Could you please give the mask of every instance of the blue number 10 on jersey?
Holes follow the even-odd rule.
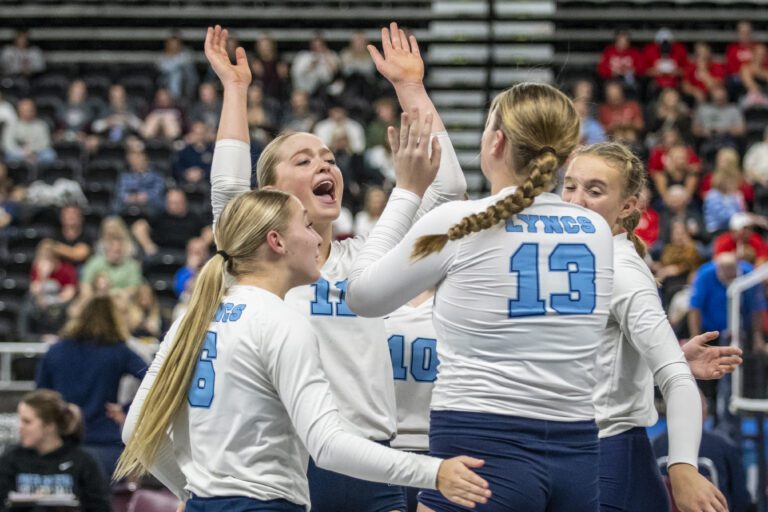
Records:
[[[596,304],[595,267],[595,256],[585,244],[569,244],[563,243],[557,245],[549,255],[548,264],[549,272],[567,272],[569,285],[568,293],[552,293],[549,298],[551,307],[556,313],[565,315],[574,314],[592,314]],[[509,318],[546,315],[546,301],[540,297],[539,243],[523,243],[510,259],[510,272],[518,276],[518,298],[508,300]]]

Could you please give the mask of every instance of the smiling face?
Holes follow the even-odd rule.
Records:
[[[306,133],[297,133],[284,140],[279,148],[274,173],[274,183],[264,183],[296,196],[306,208],[309,219],[314,223],[330,223],[339,217],[343,190],[343,178],[330,149],[316,136]]]
[[[621,173],[613,166],[598,156],[583,153],[572,160],[565,174],[562,199],[567,202],[585,207],[598,213],[612,226],[619,226],[622,220],[635,211],[637,201],[636,197],[623,198],[623,186]]]

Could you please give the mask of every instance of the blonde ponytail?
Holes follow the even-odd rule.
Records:
[[[113,479],[142,475],[152,464],[169,428],[187,396],[187,392],[203,345],[206,333],[225,292],[225,271],[236,277],[249,273],[258,265],[256,253],[269,231],[285,229],[292,213],[291,203],[298,205],[288,194],[272,190],[248,192],[231,201],[224,210],[215,228],[218,251],[202,268],[196,280],[189,308],[182,319],[170,350],[143,404],[134,433],[121,456]]]
[[[449,229],[447,234],[424,235],[416,241],[411,257],[415,261],[442,250],[449,241],[460,239],[472,233],[488,229],[512,217],[532,205],[535,197],[552,188],[556,173],[578,143],[580,128],[580,119],[571,101],[561,92],[547,84],[521,83],[503,92],[494,99],[489,116],[494,128],[503,132],[508,144],[513,172],[524,180],[514,192],[490,206],[484,211],[467,216]]]

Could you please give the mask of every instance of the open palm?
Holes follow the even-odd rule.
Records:
[[[421,57],[416,39],[412,34],[409,38],[403,30],[398,28],[397,23],[393,22],[389,28],[382,28],[381,35],[382,40],[383,56],[374,45],[368,45],[368,50],[379,72],[392,83],[422,83],[424,75],[424,63]]]
[[[236,49],[236,63],[233,65],[227,52],[228,31],[217,24],[214,28],[209,27],[207,31],[204,47],[206,58],[221,81],[223,85],[234,84],[238,84],[247,87],[251,81],[251,73],[244,50],[241,46]]]

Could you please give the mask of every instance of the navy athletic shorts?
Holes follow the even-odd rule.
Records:
[[[430,455],[447,459],[462,454],[486,460],[484,466],[474,471],[489,483],[493,495],[486,504],[478,504],[473,510],[451,503],[436,490],[424,490],[419,495],[419,501],[436,512],[451,512],[467,510],[482,512],[599,512],[599,456],[598,429],[593,421],[558,422],[484,413],[449,411],[432,411],[430,427]]]

